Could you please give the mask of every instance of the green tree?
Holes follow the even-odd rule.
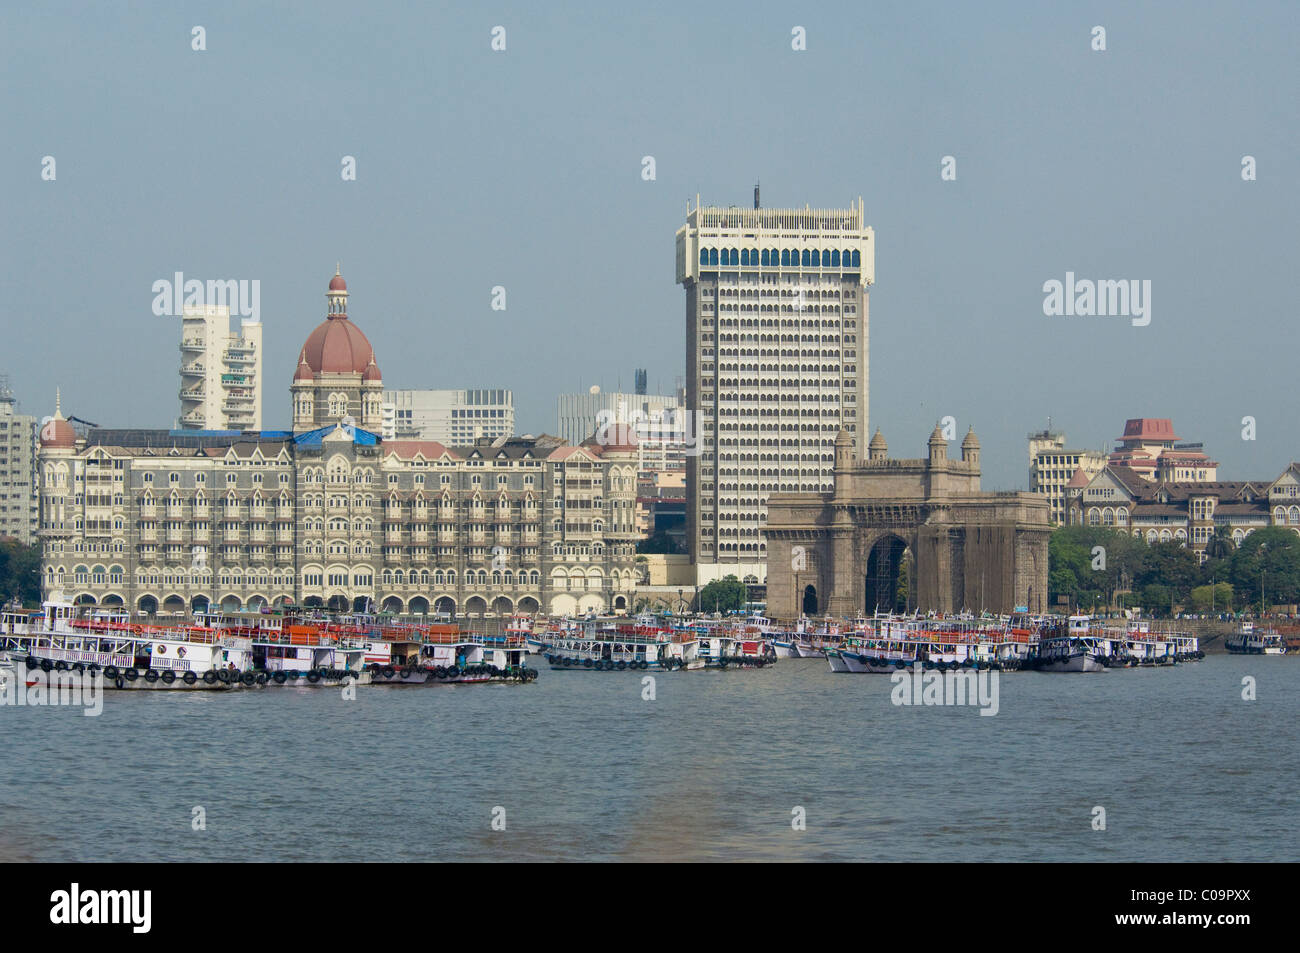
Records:
[[[894,612],[906,612],[908,608],[908,602],[910,591],[910,575],[912,564],[912,558],[904,558],[901,563],[899,569],[898,582],[896,590]]]
[[[1193,588],[1191,592],[1191,602],[1194,609],[1199,612],[1216,611],[1230,611],[1232,607],[1233,591],[1231,584],[1224,582],[1204,585]]]
[[[738,611],[744,607],[748,596],[747,587],[734,575],[729,575],[722,579],[710,582],[698,592],[695,603],[696,611],[711,612],[717,611],[723,613]]]
[[[1059,596],[1067,596],[1072,603],[1089,608],[1113,605],[1118,592],[1131,586],[1145,553],[1145,544],[1123,532],[1107,527],[1072,526],[1056,528],[1049,541],[1049,598],[1054,605]]]
[[[1169,612],[1172,606],[1190,601],[1192,588],[1201,581],[1202,572],[1196,556],[1192,550],[1175,541],[1152,543],[1147,547],[1134,578],[1134,589],[1144,591],[1159,587],[1168,591],[1162,602],[1158,605],[1144,594],[1144,607],[1156,611]]]
[[[1262,586],[1266,605],[1300,602],[1300,536],[1283,527],[1266,527],[1255,531],[1246,536],[1227,562],[1227,579],[1231,582],[1243,605],[1252,604],[1258,606]]]
[[[38,606],[40,601],[40,545],[25,545],[13,539],[2,539],[0,543],[0,602],[6,603],[16,599],[29,608]]]

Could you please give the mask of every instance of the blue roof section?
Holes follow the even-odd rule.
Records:
[[[341,426],[335,424],[304,433],[292,438],[295,446],[319,446],[325,436],[331,434]],[[354,430],[353,444],[367,446],[378,446],[382,440],[379,435],[355,426]]]

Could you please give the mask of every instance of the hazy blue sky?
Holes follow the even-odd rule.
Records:
[[[555,430],[556,394],[594,384],[631,389],[634,366],[648,367],[652,389],[684,373],[684,300],[674,280],[674,235],[689,199],[747,206],[760,179],[765,206],[844,206],[861,194],[878,243],[870,329],[870,426],[881,426],[895,454],[919,456],[937,417],[950,414],[983,438],[986,488],[1026,484],[1025,434],[1052,418],[1075,445],[1109,448],[1127,416],[1173,416],[1180,437],[1203,440],[1226,478],[1272,479],[1300,450],[1294,392],[1298,194],[1297,56],[1300,3],[922,3],[657,3],[630,9],[559,3],[446,8],[378,3],[50,3],[0,10],[0,212],[4,273],[1,365],[29,413],[51,413],[56,383],[67,411],[109,426],[169,426],[178,412],[178,319],[153,316],[151,283],[181,270],[189,277],[260,279],[266,352],[265,423],[288,424],[288,384],[303,340],[324,315],[326,283],[340,259],[352,293],[350,313],[373,342],[387,387],[513,387],[521,431]],[[1152,320],[1043,316],[1043,282],[1066,275],[1152,280]],[[1256,157],[1259,181],[1241,181],[1241,156]],[[940,158],[956,156],[958,180],[940,181]],[[507,311],[489,309],[492,285],[507,287]],[[342,155],[357,157],[358,181],[340,179]],[[1089,49],[1093,25],[1107,28],[1107,52]],[[507,52],[490,51],[490,30],[506,26]],[[1258,418],[1258,440],[1240,439],[1244,415]],[[641,156],[656,157],[657,181],[641,180]],[[41,181],[42,156],[56,157],[57,181]],[[192,26],[205,27],[207,51],[191,51]],[[807,29],[807,51],[791,51],[793,26]]]

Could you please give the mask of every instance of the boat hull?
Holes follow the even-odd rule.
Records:
[[[1105,671],[1106,667],[1089,655],[1079,654],[1062,659],[1040,660],[1037,670],[1050,673],[1088,673]]]
[[[371,672],[371,685],[421,685],[429,681],[429,672],[424,669],[416,669],[412,671],[401,669],[380,669],[381,670]]]
[[[113,679],[104,677],[102,672],[95,673],[70,671],[56,671],[46,672],[41,669],[24,669],[20,667],[16,669],[17,678],[25,677],[27,687],[42,686],[51,691],[59,691],[65,688],[73,688],[112,691],[232,691],[261,687],[256,684],[249,686],[240,681],[226,683],[219,681],[209,683],[200,678],[192,684],[187,684],[181,677],[170,683],[161,680],[151,681],[142,676],[132,680],[119,676]]]

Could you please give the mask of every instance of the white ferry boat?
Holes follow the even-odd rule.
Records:
[[[523,630],[508,627],[501,636],[489,636],[460,632],[458,626],[425,626],[420,654],[421,664],[430,675],[429,684],[451,684],[496,681],[530,682],[536,679],[538,671],[526,665],[528,651]]]
[[[708,625],[696,629],[697,656],[706,668],[726,669],[730,667],[763,667],[776,662],[778,657],[772,644],[770,622],[763,626],[747,624],[736,629],[730,629],[722,626]]]
[[[76,607],[56,597],[44,603],[42,613],[19,619],[15,613],[5,613],[0,628],[0,655],[26,667],[30,679],[57,678],[62,682],[100,678],[104,688],[123,690],[227,690],[266,684],[266,675],[253,670],[250,639],[196,626],[154,626],[132,623],[124,613],[79,616]]]
[[[555,637],[548,646],[545,658],[552,669],[577,671],[648,670],[662,671],[703,668],[706,662],[699,654],[700,643],[691,627],[673,630],[640,622],[632,624],[590,622],[581,629]]]
[[[772,633],[771,644],[777,658],[827,658],[827,648],[835,648],[843,641],[841,625],[829,618],[818,623],[806,618],[800,618],[793,632]]]
[[[1062,632],[1058,630],[1042,636],[1038,642],[1037,669],[1046,672],[1102,672],[1109,666],[1101,661],[1111,656],[1112,650],[1108,640],[1102,640],[1092,634],[1091,617],[1084,615],[1069,616],[1066,630]]]
[[[962,669],[1016,670],[1026,665],[1037,638],[1026,632],[1011,631],[1003,623],[983,622],[965,618],[941,618],[917,619],[883,616],[872,620],[857,620],[854,634],[846,637],[838,647],[827,651],[827,659],[833,672],[886,673],[920,665],[925,669],[944,671]]]
[[[1225,647],[1230,654],[1270,655],[1286,655],[1286,647],[1281,634],[1266,630],[1256,629],[1253,623],[1248,621],[1242,623],[1238,629],[1225,638]]]
[[[359,648],[363,651],[365,667],[371,674],[372,685],[413,685],[426,683],[431,676],[431,669],[426,667],[421,657],[422,641],[412,638],[390,638],[371,633],[370,635],[348,637],[344,643],[350,648]]]
[[[251,636],[254,666],[266,672],[272,685],[298,685],[336,687],[348,681],[369,685],[373,674],[365,668],[365,653],[361,647],[347,647],[314,626],[288,624],[268,627]]]

